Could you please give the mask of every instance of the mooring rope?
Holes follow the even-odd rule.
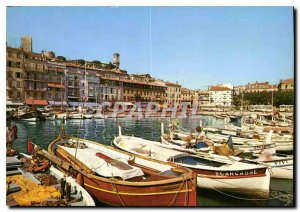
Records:
[[[289,197],[290,195],[291,194],[287,194],[271,198],[256,198],[252,199],[248,198],[238,197],[234,195],[229,194],[221,191],[213,187],[210,187],[214,190],[226,196],[227,196],[237,199],[248,201],[266,201],[276,199],[278,199],[282,197]]]
[[[183,175],[183,180],[180,186],[180,188],[176,194],[174,196],[171,202],[168,206],[172,206],[172,205],[179,194],[182,189],[184,185],[184,183],[186,180],[185,175]]]
[[[111,180],[110,182],[114,191],[116,192],[119,199],[123,206],[127,206],[126,205],[121,198],[119,193],[116,187],[115,185],[114,187],[114,182]]]

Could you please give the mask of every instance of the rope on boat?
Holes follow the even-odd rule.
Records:
[[[187,182],[187,178],[186,180],[185,175],[183,175],[183,180],[180,186],[180,188],[176,194],[174,196],[171,202],[168,206],[172,206],[175,202],[175,198],[176,200],[178,196],[184,185],[184,182]],[[185,204],[186,206],[186,201]]]
[[[224,195],[234,198],[243,200],[252,201],[266,201],[276,199],[281,200],[278,198],[286,197],[288,198],[292,196],[291,194],[286,194],[273,197],[269,198],[263,198],[259,199],[261,198],[256,199],[258,198],[253,199],[247,198],[238,197],[234,195],[233,195],[223,192],[212,186],[210,186],[212,189]],[[206,177],[208,179],[214,180],[225,184],[237,186],[243,188],[242,186],[239,186],[231,183],[225,182],[210,178]],[[289,202],[291,202],[290,200]]]
[[[280,200],[279,198],[285,197],[289,197],[292,195],[290,194],[285,194],[280,196],[269,198],[256,198],[252,199],[248,198],[238,197],[234,195],[229,194],[221,191],[213,187],[210,187],[214,190],[226,196],[227,196],[237,199],[249,201],[265,201],[277,199]],[[287,202],[289,203],[292,201]]]
[[[112,180],[110,182],[114,191],[116,192],[119,199],[123,206],[127,206],[126,205],[121,198],[119,193],[116,187],[116,186]]]

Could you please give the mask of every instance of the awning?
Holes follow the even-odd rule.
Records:
[[[36,99],[26,99],[26,104],[29,105],[39,105],[44,106],[48,105],[48,102],[46,100]]]
[[[48,101],[51,106],[69,106],[67,102],[65,101],[61,101],[63,102],[59,101]]]

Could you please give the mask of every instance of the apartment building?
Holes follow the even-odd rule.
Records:
[[[25,55],[24,67],[25,71],[24,76],[24,82],[25,100],[26,104],[31,105],[48,105],[47,101],[45,100],[46,98],[46,93],[48,90],[48,66],[47,62],[41,53],[27,52]]]
[[[280,83],[278,85],[278,90],[281,91],[293,91],[294,89],[294,79],[292,78],[290,79],[280,80]]]
[[[211,105],[218,106],[231,106],[233,101],[232,99],[233,97],[233,90],[227,87],[217,86],[212,86],[208,88],[209,92],[209,104]]]
[[[24,73],[25,75],[24,66],[24,53],[25,52],[20,49],[8,47],[6,49],[6,99],[11,101],[14,102],[23,102],[24,98]]]
[[[182,99],[181,88],[182,90],[181,85],[178,84],[178,82],[174,83],[172,82],[167,82],[169,81],[165,82],[166,88],[167,86],[166,93],[166,101],[168,105],[168,107],[173,107],[176,103],[177,105],[181,104]]]
[[[246,85],[245,86],[245,91],[246,93],[255,92],[268,92],[277,91],[278,89],[277,90],[277,85],[270,85],[269,82],[257,82],[257,81],[254,83],[249,83]]]
[[[49,103],[50,105],[57,106],[67,106],[67,94],[66,90],[67,80],[66,76],[67,72],[66,64],[53,61],[47,61],[48,71],[48,79],[47,84],[48,88],[46,94],[46,99]]]

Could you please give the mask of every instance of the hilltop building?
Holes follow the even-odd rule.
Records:
[[[281,91],[293,91],[294,89],[294,80],[292,77],[291,79],[281,80],[280,79],[280,83],[278,85],[278,90]]]

